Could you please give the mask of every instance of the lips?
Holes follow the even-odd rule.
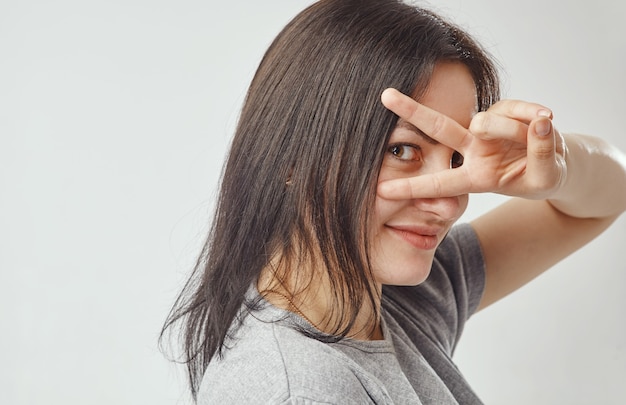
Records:
[[[386,225],[387,228],[393,233],[417,249],[426,250],[431,250],[436,248],[439,243],[439,235],[442,230],[441,228],[423,226],[396,226]]]

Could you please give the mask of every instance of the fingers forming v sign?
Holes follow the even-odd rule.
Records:
[[[379,184],[378,193],[385,199],[400,199],[448,197],[471,193],[494,192],[507,195],[536,199],[546,198],[557,189],[565,173],[564,146],[561,135],[552,127],[550,110],[538,104],[512,100],[499,101],[485,112],[477,113],[471,121],[469,128],[465,128],[454,120],[419,103],[394,89],[386,89],[380,98],[385,106],[400,117],[414,125],[430,137],[459,152],[465,157],[461,167],[413,177],[386,181]]]

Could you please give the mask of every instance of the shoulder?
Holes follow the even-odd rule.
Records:
[[[198,404],[229,403],[303,404],[334,403],[369,403],[369,397],[363,387],[362,378],[346,356],[324,343],[308,337],[281,322],[263,322],[249,315],[235,341],[225,350],[222,357],[213,359],[205,372],[198,397]]]
[[[470,313],[474,311],[482,294],[484,288],[485,264],[481,246],[476,233],[470,224],[464,223],[453,227],[437,249],[429,277],[424,284],[425,288],[439,290],[437,294],[444,292],[446,297],[467,305]]]
[[[439,262],[449,264],[456,264],[456,267],[481,267],[485,264],[480,243],[477,235],[473,227],[468,223],[464,223],[453,226],[440,245],[437,250],[435,256]]]

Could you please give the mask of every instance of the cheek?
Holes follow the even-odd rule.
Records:
[[[469,199],[469,195],[466,194],[458,197],[459,211],[457,218],[458,219],[466,210],[468,206]]]
[[[396,213],[400,211],[407,206],[407,200],[387,200],[376,196],[373,215],[371,223],[372,228],[370,233],[373,237],[380,231],[380,227]]]
[[[469,196],[466,194],[455,197],[451,197],[436,199],[397,200],[388,200],[377,196],[375,200],[374,213],[374,217],[372,223],[372,227],[377,228],[383,224],[397,213],[402,213],[403,210],[407,209],[415,213],[415,210],[423,212],[428,212],[437,214],[440,218],[448,222],[454,222],[462,216],[468,207]]]

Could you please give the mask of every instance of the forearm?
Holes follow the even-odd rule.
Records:
[[[565,214],[575,217],[586,218],[593,218],[614,217],[626,211],[626,155],[602,139],[588,136],[571,134],[564,134],[565,142],[567,146],[566,159],[566,174],[561,187],[549,198],[549,202],[557,209]]]

